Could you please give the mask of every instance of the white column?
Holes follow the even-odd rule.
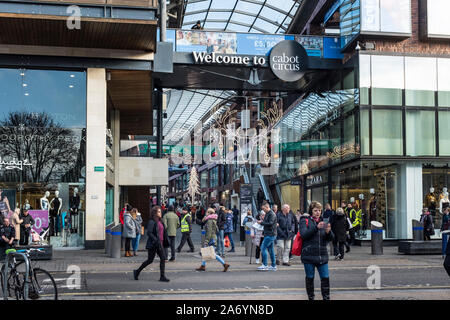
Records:
[[[105,212],[106,190],[106,151],[107,93],[105,69],[95,69],[87,69],[87,129],[86,182],[86,244],[88,247],[95,246],[94,241],[101,241],[105,239]],[[94,171],[94,167],[103,167],[104,171]]]
[[[402,165],[401,175],[402,181],[402,194],[400,198],[403,203],[403,208],[406,208],[401,213],[405,220],[402,219],[403,225],[401,237],[402,238],[412,239],[412,220],[414,219],[419,220],[423,204],[422,177],[422,164],[419,162],[413,162]]]
[[[115,166],[114,176],[115,180],[114,185],[114,221],[116,225],[120,223],[119,218],[119,213],[121,209],[120,206],[120,192],[119,177],[119,173],[120,167],[119,169],[120,146],[120,111],[116,109],[113,112],[113,123],[114,131],[113,129],[114,146],[113,150],[114,156],[114,168]]]

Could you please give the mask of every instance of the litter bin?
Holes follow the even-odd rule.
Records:
[[[105,252],[109,257],[110,255],[111,233],[111,229],[113,226],[113,224],[109,224],[111,225],[106,226],[105,231]]]
[[[383,225],[380,223],[376,221],[371,221],[371,242],[372,254],[375,255],[382,255],[383,253]]]
[[[111,228],[111,232],[110,251],[110,257],[113,258],[120,258],[121,252],[122,225],[120,224]]]
[[[448,239],[450,235],[450,230],[445,230],[447,231],[442,231],[442,255],[444,259],[446,255],[446,250],[448,243]]]
[[[413,241],[422,241],[424,240],[423,235],[423,225],[417,220],[413,219],[412,221],[413,235]]]

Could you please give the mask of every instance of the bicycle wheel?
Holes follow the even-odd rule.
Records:
[[[29,298],[35,300],[37,299],[42,300],[57,300],[57,288],[56,283],[53,277],[45,270],[39,268],[35,268],[32,273],[32,280],[29,287]]]
[[[9,271],[8,278],[7,286],[8,288],[8,298],[10,297],[14,298],[18,300],[22,299],[23,296],[22,291],[22,282],[20,279],[20,277],[15,268]],[[3,292],[4,288],[4,284],[3,280],[4,278],[3,274],[5,266],[6,265],[3,265],[0,271],[1,272],[0,276],[1,284],[1,291],[0,295],[4,298]]]

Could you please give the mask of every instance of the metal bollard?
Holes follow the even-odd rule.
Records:
[[[413,219],[412,221],[413,235],[413,241],[422,241],[424,240],[423,229],[423,225],[417,220]]]
[[[109,256],[110,256],[111,240],[111,229],[113,226],[113,224],[109,224],[111,225],[106,226],[105,233],[105,253]]]
[[[250,229],[249,229],[245,231],[245,256],[250,256],[251,254],[251,250],[252,242]]]
[[[446,255],[446,251],[448,243],[448,239],[450,235],[450,230],[445,230],[447,231],[442,231],[442,256],[444,259]]]
[[[376,221],[372,221],[371,224],[371,240],[372,254],[375,255],[382,255],[383,253],[383,225],[380,223]]]
[[[110,253],[110,257],[113,258],[120,258],[121,254],[121,243],[122,233],[121,231],[122,225],[121,224],[114,226],[111,230],[111,234]]]

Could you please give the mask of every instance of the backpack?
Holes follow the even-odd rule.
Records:
[[[300,232],[298,232],[294,240],[294,241],[291,252],[292,254],[297,256],[301,256],[302,246],[303,240],[300,234]],[[309,220],[307,219],[306,219],[306,224],[307,228],[309,224]]]

